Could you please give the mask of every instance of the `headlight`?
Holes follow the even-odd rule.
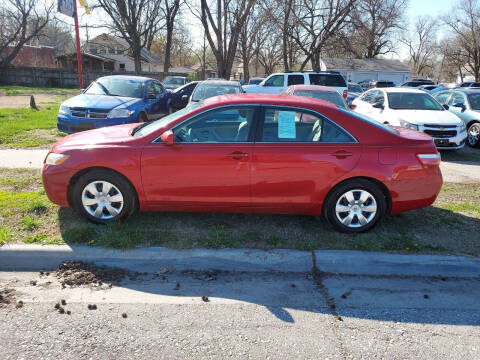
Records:
[[[462,123],[462,124],[458,126],[458,132],[461,132],[459,133],[466,131],[466,127],[464,123]]]
[[[60,154],[54,153],[49,153],[46,158],[45,161],[46,164],[51,165],[59,165],[63,163],[68,159],[69,155]]]
[[[112,109],[108,114],[108,118],[127,118],[131,116],[134,112],[133,110],[125,109]]]
[[[400,126],[403,127],[415,130],[417,130],[419,129],[418,125],[412,124],[404,120],[400,120]]]
[[[59,114],[69,115],[70,113],[70,108],[66,106],[62,105],[61,105],[58,112],[59,112]]]

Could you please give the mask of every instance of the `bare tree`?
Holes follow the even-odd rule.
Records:
[[[75,42],[71,30],[70,26],[66,23],[54,17],[49,22],[30,42],[37,42],[42,45],[50,46],[54,47],[56,55],[63,54],[73,52],[75,51]]]
[[[38,35],[43,30],[50,20],[54,4],[41,3],[34,0],[2,0],[2,5],[0,5],[0,68],[5,68],[15,59],[22,47]]]
[[[258,54],[259,62],[264,68],[265,75],[268,75],[274,72],[276,67],[282,64],[283,55],[282,42],[282,34],[277,32],[272,28],[273,24],[272,23],[270,29],[267,30],[268,36],[266,36],[263,46],[259,47]]]
[[[435,62],[435,57],[437,50],[436,36],[437,32],[437,21],[429,16],[421,16],[416,19],[414,26],[414,31],[410,32],[410,35],[401,40],[408,48],[410,56],[410,64],[413,74],[421,76],[432,75]]]
[[[461,54],[464,59],[465,69],[473,75],[476,81],[480,81],[480,0],[460,0],[459,2],[448,16],[443,17],[444,22],[456,36],[456,40],[461,50]]]
[[[353,6],[357,0],[301,0],[292,9],[293,16],[297,23],[293,30],[291,35],[305,56],[305,57],[300,69],[304,69],[307,63],[311,61],[313,70],[320,70],[320,57],[326,43],[337,32],[345,27]]]
[[[217,71],[219,76],[228,79],[230,78],[234,60],[236,55],[240,32],[256,0],[200,0],[200,10],[190,6],[191,12],[201,20],[209,45],[215,56],[217,64]]]
[[[380,55],[384,55],[395,51],[395,42],[393,41],[395,34],[399,32],[405,28],[404,19],[408,4],[408,0],[358,0],[353,8],[352,15],[352,23],[348,30],[348,41],[343,44],[347,44],[347,48],[356,58],[374,58]]]
[[[168,72],[170,65],[170,61],[172,42],[174,27],[175,23],[175,19],[177,15],[181,4],[180,0],[164,0],[164,5],[162,9],[165,20],[166,34],[165,54],[164,67],[164,72]]]
[[[128,43],[134,61],[136,74],[141,72],[141,52],[143,48],[149,48],[153,40],[155,34],[159,29],[159,21],[161,9],[161,0],[97,0],[96,7],[100,7],[107,13],[111,20],[111,24],[105,26],[118,34]]]

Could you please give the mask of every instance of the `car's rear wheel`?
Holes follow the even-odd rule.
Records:
[[[324,207],[325,216],[330,224],[336,229],[342,232],[349,233],[357,233],[367,231],[376,225],[384,215],[386,211],[386,201],[385,196],[379,187],[375,184],[367,180],[361,179],[356,179],[345,182],[334,188],[327,197]]]
[[[473,123],[468,129],[467,144],[471,147],[478,147],[480,144],[480,123]]]
[[[136,209],[137,200],[135,192],[127,180],[120,175],[106,170],[92,170],[79,178],[73,188],[73,204],[77,212],[78,212],[89,220],[95,223],[109,223],[124,219],[133,213]]]

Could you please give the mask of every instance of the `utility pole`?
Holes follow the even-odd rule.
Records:
[[[74,20],[75,26],[76,40],[77,62],[77,66],[79,81],[79,88],[83,90],[83,78],[82,61],[82,57],[80,45],[79,30],[78,19],[77,2],[78,1],[74,0]]]

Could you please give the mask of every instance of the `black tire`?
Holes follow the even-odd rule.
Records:
[[[323,208],[323,214],[326,219],[336,230],[346,233],[359,233],[367,231],[373,228],[382,219],[386,212],[387,208],[387,202],[384,194],[378,186],[372,182],[364,179],[352,179],[340,184],[330,191],[325,201]],[[354,203],[350,205],[345,196],[348,193],[353,194]],[[367,193],[370,195],[365,202],[361,202],[359,195]],[[337,202],[340,208],[349,208],[349,212],[339,212],[337,215]],[[342,218],[348,223],[346,218],[352,216],[350,226],[345,225],[341,220]],[[361,225],[360,217],[363,221],[367,220],[367,224]],[[375,213],[369,211],[376,205]],[[368,211],[362,211],[364,205]]]
[[[474,123],[468,128],[467,135],[468,133],[467,140],[467,145],[474,148],[480,146],[480,123]]]
[[[131,184],[122,176],[112,171],[97,169],[86,173],[77,180],[72,189],[72,194],[73,206],[77,212],[93,223],[102,224],[114,222],[125,219],[131,215],[137,210],[138,202],[136,193]],[[96,201],[100,204],[108,204],[118,212],[115,216],[111,216],[112,212],[102,205],[102,218],[96,217],[91,212],[96,210],[99,205],[86,206],[83,199],[88,198],[87,200]],[[96,189],[101,194],[103,198],[108,197],[113,199],[120,194],[122,198],[121,202],[110,201],[101,202],[97,201],[98,197],[93,196],[86,187],[93,184]],[[102,183],[109,183],[112,187],[108,194],[103,195],[101,191],[103,190]]]
[[[138,122],[142,122],[143,123],[148,121],[148,119],[145,113],[144,114],[143,112],[139,114],[138,118]]]

